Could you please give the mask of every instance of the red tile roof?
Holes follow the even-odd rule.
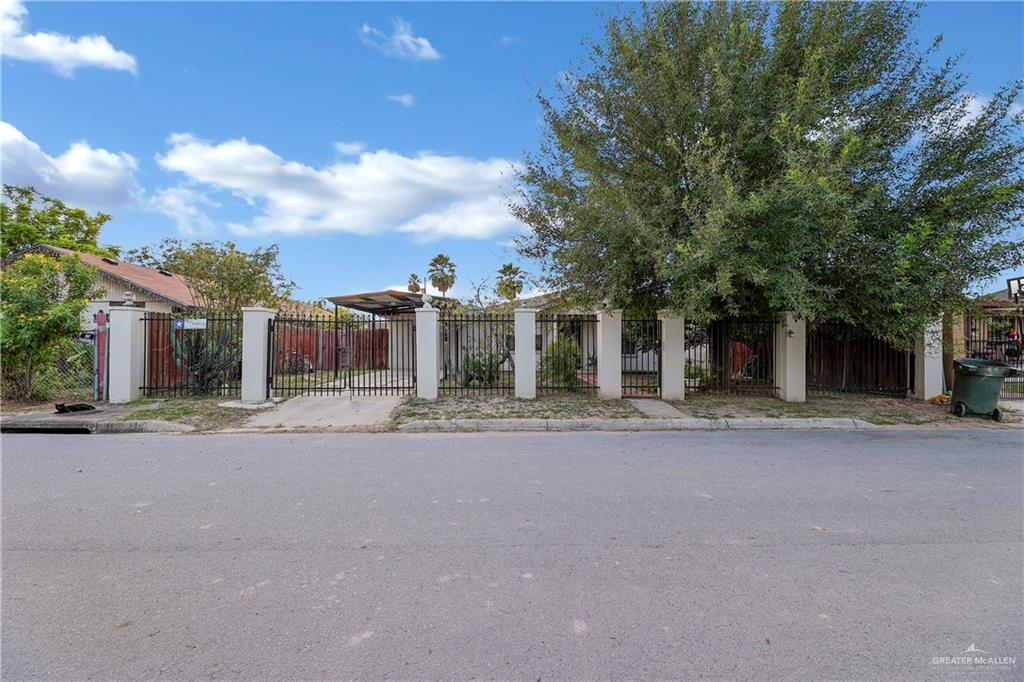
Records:
[[[132,286],[154,297],[183,308],[196,307],[196,302],[188,286],[186,278],[180,275],[138,265],[116,261],[111,262],[97,255],[74,251],[60,247],[44,244],[32,248],[9,258],[4,261],[5,265],[28,253],[43,252],[58,256],[71,254],[75,254],[85,263],[98,269],[106,276],[127,286]]]

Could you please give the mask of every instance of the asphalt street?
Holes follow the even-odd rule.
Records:
[[[903,679],[1024,676],[1022,430],[880,430],[840,432],[365,434],[118,436],[5,435],[2,440],[3,679],[545,679],[764,678]]]

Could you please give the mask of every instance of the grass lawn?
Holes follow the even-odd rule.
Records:
[[[224,397],[201,398],[144,399],[127,404],[132,411],[120,417],[121,420],[161,420],[189,425],[197,431],[212,431],[240,426],[253,414],[252,410],[238,408],[222,407],[218,404],[225,401]]]
[[[737,396],[692,394],[684,401],[671,401],[675,407],[689,416],[709,418],[752,417],[782,418],[789,417],[846,417],[862,419],[878,425],[917,424],[952,425],[964,425],[964,420],[951,415],[949,405],[936,405],[917,400],[865,395],[849,395],[822,397],[809,396],[806,403],[787,403],[772,397],[762,396]],[[1004,423],[1024,422],[1024,414],[1004,412]],[[972,419],[971,422],[981,421],[985,419]]]
[[[425,401],[410,397],[405,399],[392,415],[392,420],[395,425],[418,420],[448,419],[509,418],[536,418],[551,419],[644,417],[639,411],[624,400],[602,400],[589,393],[566,393],[551,395],[543,395],[534,400],[517,399],[513,396],[441,396],[437,401]]]

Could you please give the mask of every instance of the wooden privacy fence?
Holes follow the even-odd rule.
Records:
[[[861,393],[906,396],[913,388],[913,365],[911,352],[894,347],[890,344],[848,324],[840,322],[826,322],[807,327],[806,370],[808,394],[823,395],[842,393]]]

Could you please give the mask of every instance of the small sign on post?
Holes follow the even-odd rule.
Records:
[[[174,328],[177,330],[203,330],[207,329],[207,318],[179,318],[174,321]]]

